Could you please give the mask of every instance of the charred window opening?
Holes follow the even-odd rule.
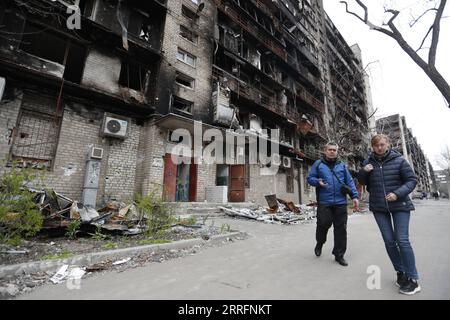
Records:
[[[119,80],[119,85],[135,90],[142,92],[144,90],[147,74],[147,69],[143,68],[141,65],[128,62],[122,62],[121,70]]]
[[[182,5],[182,15],[190,20],[195,23],[197,23],[198,19],[198,15],[193,11],[186,7],[187,6]]]
[[[24,96],[14,136],[13,144],[11,150],[11,158],[23,166],[31,166],[35,168],[50,168],[55,157],[60,128],[61,124],[62,112],[56,108],[56,99],[49,98],[26,93]]]
[[[197,44],[198,40],[198,35],[190,30],[186,27],[182,25],[180,25],[180,36],[187,40],[196,44]]]
[[[148,14],[142,11],[138,10],[133,10],[130,12],[130,16],[128,28],[129,33],[147,42],[151,41],[152,30],[154,26]]]
[[[79,44],[64,40],[54,33],[45,31],[40,27],[28,23],[25,28],[23,37],[20,45],[20,49],[32,55],[51,61],[64,65],[65,65],[64,73],[63,77],[68,81],[79,84],[82,77],[86,55],[86,48]]]
[[[177,71],[175,80],[177,84],[193,89],[194,89],[195,83],[195,79],[192,78],[182,73]]]
[[[22,41],[20,45],[20,49],[28,53],[44,59],[52,61],[63,65],[66,48],[66,42],[60,38],[55,34],[51,32],[45,31],[45,27],[40,27],[33,25],[27,23],[24,30],[23,35]]]
[[[71,43],[67,45],[69,45],[67,58],[65,66],[64,77],[65,80],[75,83],[80,84],[83,74],[86,56],[87,54],[86,48],[82,46],[75,43]]]
[[[192,112],[193,102],[186,100],[176,96],[173,96],[173,99],[172,106],[174,110],[179,111],[185,113],[191,114]]]

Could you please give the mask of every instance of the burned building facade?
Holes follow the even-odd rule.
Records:
[[[433,185],[431,171],[433,171],[432,167],[425,155],[421,147],[418,143],[416,137],[413,136],[411,129],[407,127],[405,117],[398,114],[378,119],[376,122],[378,132],[388,135],[391,141],[392,148],[401,153],[410,164],[414,171],[418,179],[416,190],[429,193],[433,191]]]
[[[306,175],[327,140],[335,140],[344,147],[345,159],[354,167],[367,148],[368,118],[367,88],[362,76],[364,72],[358,50],[349,47],[324,12],[322,1],[204,0],[158,0],[141,2],[128,0],[73,0],[81,12],[81,28],[68,29],[66,6],[60,1],[20,1],[8,0],[0,5],[0,76],[7,82],[0,106],[0,125],[5,137],[0,143],[0,156],[24,165],[42,169],[45,184],[74,199],[83,200],[94,195],[96,202],[102,203],[111,199],[129,200],[136,193],[146,193],[156,190],[168,201],[187,202],[265,202],[264,195],[271,194],[296,203],[314,200],[314,192],[306,182]],[[192,152],[190,163],[174,164],[171,151],[180,140],[173,138],[174,131],[181,129],[193,135],[196,125],[225,135],[232,130],[233,141],[241,139],[241,145],[223,141],[225,156],[245,159],[234,163],[205,163],[201,153]],[[268,165],[250,162],[250,140],[257,138],[270,144],[277,138],[263,129],[279,129],[278,154],[271,161],[280,165],[275,175],[262,175],[260,171]],[[210,144],[200,137],[202,149]]]

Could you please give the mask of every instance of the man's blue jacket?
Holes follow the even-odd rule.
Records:
[[[359,195],[356,189],[353,179],[344,163],[338,159],[334,167],[328,166],[326,160],[322,159],[316,161],[313,165],[308,175],[307,180],[311,186],[317,187],[316,192],[319,192],[318,196],[320,205],[346,205],[347,201],[346,196],[342,195],[340,190],[343,182],[344,183],[351,188],[351,199],[357,199]],[[319,186],[319,178],[328,185],[324,187]],[[335,175],[333,174],[331,170],[335,171]],[[339,180],[335,177],[339,177]]]

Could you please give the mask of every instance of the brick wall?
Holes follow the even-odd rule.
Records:
[[[178,0],[168,0],[167,5],[170,14],[167,15],[164,32],[163,49],[166,58],[162,61],[160,75],[168,82],[169,90],[165,87],[159,88],[159,99],[162,104],[168,104],[168,100],[167,95],[171,93],[189,101],[194,102],[193,116],[197,119],[207,119],[210,112],[212,87],[211,86],[212,54],[213,49],[212,32],[214,29],[214,22],[215,6],[209,1],[204,1],[205,5],[204,10],[199,13],[198,23],[193,23],[182,14],[182,4],[194,11],[195,13],[198,7],[191,1],[187,0],[180,1]],[[190,89],[179,85],[174,82],[176,70],[195,79],[195,89]],[[196,66],[193,67],[183,62],[177,60],[177,55],[178,47],[197,57]],[[183,38],[179,34],[181,24],[194,32],[198,35],[198,43],[193,43]],[[167,107],[167,105],[159,107]]]
[[[297,204],[299,204],[297,174],[297,169],[294,169],[294,193],[286,193],[286,174],[279,172],[277,174],[265,176],[260,174],[260,165],[250,165],[250,188],[245,188],[245,197],[247,202],[254,202],[260,205],[267,206],[265,195],[276,194],[278,198],[288,201],[292,201]]]
[[[226,186],[208,186],[210,187],[205,187],[205,193],[206,199],[208,202],[215,203],[227,203],[228,201],[228,187]]]
[[[34,183],[36,187],[48,187],[74,200],[82,201],[83,187],[85,175],[86,157],[90,147],[98,147],[104,149],[99,181],[99,188],[97,196],[97,204],[99,205],[111,198],[122,200],[128,200],[132,198],[135,190],[136,164],[138,160],[138,147],[142,129],[133,121],[130,128],[129,135],[125,140],[121,140],[101,137],[100,134],[104,112],[98,109],[69,101],[64,102],[64,108],[55,157],[53,163],[52,169],[39,171],[42,177]],[[15,126],[22,101],[22,95],[13,101],[3,104],[0,110],[0,126],[6,130]],[[33,108],[38,109],[42,107],[42,97],[38,95],[27,95],[27,108]],[[9,145],[3,138],[0,142],[0,155],[4,157],[9,154]]]
[[[197,194],[197,200],[198,202],[202,202],[206,200],[206,192],[207,188],[211,188],[211,187],[215,186],[216,178],[216,165],[214,164],[199,164],[198,167],[198,171]]]
[[[166,152],[165,151],[166,144],[164,138],[165,130],[162,129],[149,122],[142,128],[142,135],[139,147],[138,160],[139,158],[138,174],[136,178],[136,191],[143,194],[148,194],[155,188],[162,192],[164,173],[163,169],[164,165],[163,158]]]
[[[111,54],[99,51],[95,49],[91,49],[87,55],[81,84],[115,94],[120,94],[119,84],[118,86],[121,68],[121,62],[119,58]]]
[[[107,170],[105,180],[105,198],[115,198],[123,200],[133,199],[136,174],[136,169],[138,158],[138,149],[141,132],[142,127],[138,126],[134,123],[132,123],[130,129],[129,134],[126,140],[111,140],[108,155]]]

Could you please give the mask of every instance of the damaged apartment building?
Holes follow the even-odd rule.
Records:
[[[307,203],[315,198],[314,191],[306,182],[306,176],[313,162],[319,158],[325,141],[332,139],[342,145],[346,161],[355,169],[368,150],[370,102],[367,82],[357,47],[349,47],[325,13],[321,1],[261,0],[156,0],[147,1],[117,0],[28,1],[5,0],[0,5],[0,80],[5,84],[0,106],[0,127],[3,132],[0,144],[0,156],[21,165],[42,169],[44,184],[71,198],[94,206],[112,199],[128,201],[137,193],[145,194],[155,190],[170,202],[254,202],[265,205],[264,196],[270,194],[297,203]],[[225,156],[244,158],[243,163],[204,163],[201,154],[192,153],[192,162],[177,164],[172,161],[171,150],[180,140],[174,139],[173,132],[181,128],[193,135],[195,123],[204,130],[213,129],[225,135],[232,130],[235,138],[243,137],[244,145],[228,147],[224,140]],[[272,155],[272,161],[280,166],[275,175],[260,175],[265,164],[251,164],[248,145],[253,136],[272,142],[271,132],[263,129],[279,129],[278,155]],[[81,28],[67,29],[67,2],[79,5],[81,16]],[[209,145],[200,138],[203,148]]]
[[[407,127],[405,117],[397,114],[382,118],[376,120],[377,132],[387,134],[391,141],[392,148],[402,154],[412,167],[417,177],[418,181],[416,188],[417,191],[425,192],[429,193],[436,190],[433,186],[432,178],[434,174],[433,167],[425,155],[421,147],[418,143],[416,137],[413,136],[411,129]]]

